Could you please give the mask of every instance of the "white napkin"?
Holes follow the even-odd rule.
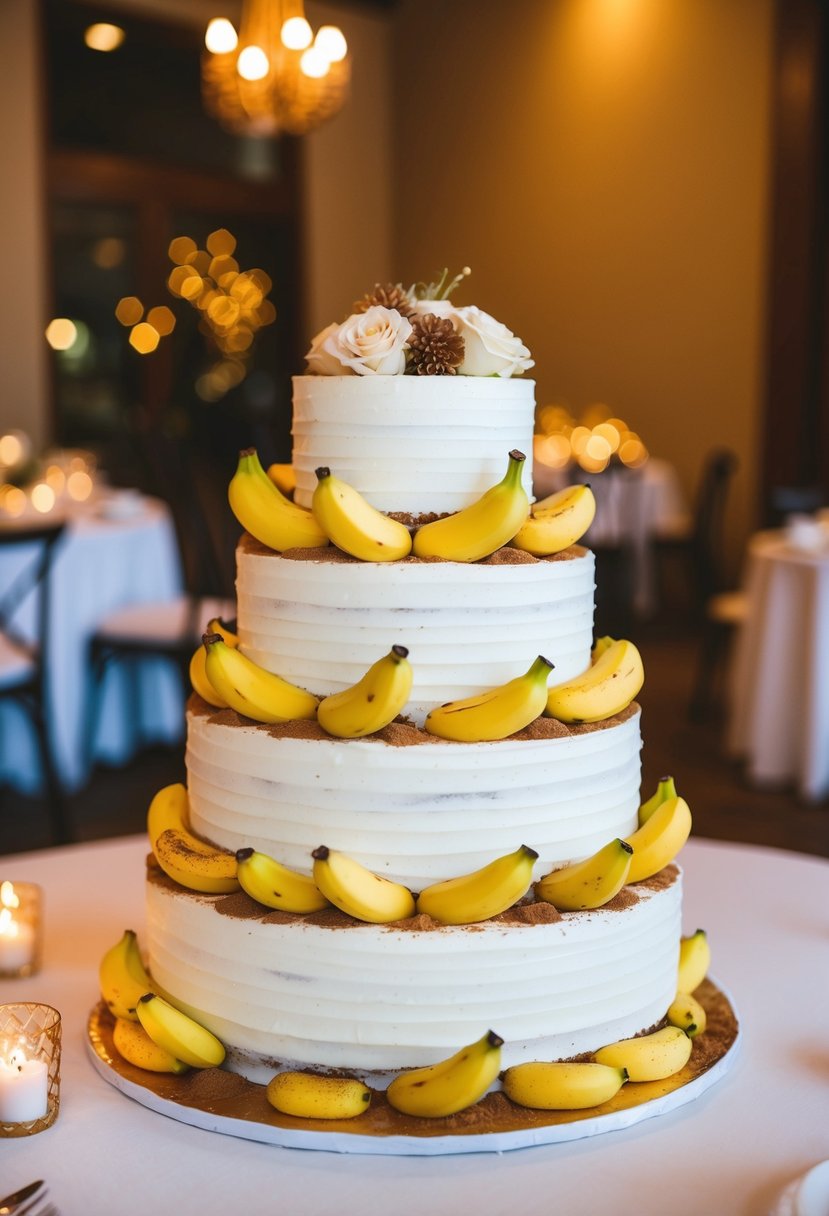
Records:
[[[785,533],[787,544],[792,548],[807,552],[815,552],[827,546],[827,532],[820,519],[809,515],[793,515],[788,517],[785,527]]]
[[[829,1159],[816,1165],[787,1186],[780,1196],[769,1216],[829,1216]]]

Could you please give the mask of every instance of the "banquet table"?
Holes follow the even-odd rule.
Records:
[[[37,881],[46,891],[46,945],[43,971],[28,979],[0,982],[0,1001],[40,1000],[60,1009],[64,1024],[61,1111],[53,1128],[27,1139],[0,1140],[0,1195],[42,1176],[62,1216],[146,1216],[146,1212],[257,1216],[281,1210],[315,1216],[351,1211],[411,1213],[546,1216],[558,1212],[573,1216],[697,1216],[759,1216],[770,1211],[781,1190],[797,1175],[829,1156],[829,1061],[824,1013],[829,991],[829,861],[783,852],[695,839],[684,849],[685,903],[683,932],[706,928],[713,951],[712,973],[729,992],[743,1026],[736,1059],[724,1078],[693,1103],[630,1128],[576,1141],[507,1152],[434,1157],[352,1156],[286,1148],[225,1136],[165,1118],[122,1095],[95,1071],[85,1051],[85,1022],[97,998],[97,961],[127,926],[142,933],[144,836],[0,858],[0,879]]]
[[[745,759],[749,778],[757,784],[794,785],[805,800],[818,800],[829,796],[829,539],[822,547],[809,550],[793,545],[785,530],[757,533],[749,543],[744,581],[748,612],[736,643],[730,693],[729,751]]]
[[[87,644],[97,624],[107,613],[123,606],[173,599],[181,591],[181,570],[174,528],[168,508],[161,501],[129,492],[103,491],[84,504],[74,504],[67,514],[67,529],[57,546],[52,575],[48,689],[49,719],[59,776],[68,790],[81,786],[85,778],[84,735],[89,679]],[[173,741],[182,735],[182,698],[177,673],[161,659],[142,664],[136,698],[124,670],[107,672],[91,758],[114,764],[124,763],[140,741]],[[21,711],[13,705],[0,708],[0,785],[7,783],[27,793],[38,789],[42,777],[33,731]],[[0,587],[8,587],[30,558],[26,552],[9,550],[0,556]],[[14,625],[25,634],[33,630],[35,597],[31,595],[22,605]]]

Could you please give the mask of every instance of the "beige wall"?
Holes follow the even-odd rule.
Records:
[[[732,551],[753,522],[754,476],[761,404],[771,53],[771,0],[521,0],[510,7],[486,0],[403,0],[395,30],[397,94],[395,139],[397,276],[419,279],[439,266],[472,265],[473,277],[458,298],[488,309],[521,335],[535,354],[539,401],[564,400],[576,410],[603,400],[641,432],[651,451],[675,462],[690,495],[705,452],[714,443],[728,443],[740,453],[741,470],[730,509]]]

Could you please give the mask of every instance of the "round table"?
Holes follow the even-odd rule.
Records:
[[[745,759],[749,778],[757,784],[794,785],[803,798],[814,801],[829,796],[829,541],[820,549],[810,550],[794,547],[784,530],[758,533],[749,542],[745,580],[747,615],[737,639],[731,682],[729,746],[732,753]]]
[[[430,1157],[349,1156],[285,1149],[222,1136],[166,1119],[121,1095],[96,1073],[85,1051],[85,1025],[97,995],[97,961],[127,927],[142,931],[145,837],[139,837],[0,858],[0,879],[35,880],[45,888],[47,936],[44,967],[39,976],[0,984],[2,1001],[38,1000],[57,1006],[64,1018],[61,1112],[54,1127],[29,1139],[0,1140],[0,1194],[43,1176],[62,1215],[116,1211],[121,1216],[198,1211],[200,1216],[271,1215],[277,1208],[313,1216],[328,1216],[336,1210],[423,1212],[443,1216],[470,1209],[484,1216],[546,1216],[557,1210],[572,1216],[664,1216],[665,1211],[746,1215],[768,1213],[781,1189],[795,1176],[828,1155],[829,1064],[824,1013],[829,991],[829,862],[790,853],[697,840],[684,849],[685,889],[684,933],[703,926],[713,946],[712,974],[729,990],[742,1022],[741,1052],[725,1078],[696,1102],[629,1129],[575,1142],[495,1154]]]

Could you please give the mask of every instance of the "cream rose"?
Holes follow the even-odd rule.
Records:
[[[388,309],[382,306],[373,306],[363,313],[354,314],[339,326],[334,326],[321,343],[321,352],[326,358],[326,365],[332,359],[340,364],[340,375],[345,367],[358,375],[374,374],[391,375],[402,374],[405,368],[405,346],[412,331],[411,323],[395,309]]]
[[[528,370],[534,366],[529,349],[504,325],[475,306],[467,306],[458,309],[451,315],[454,323],[465,341],[465,352],[463,361],[457,369],[460,375],[509,377]]]
[[[343,371],[341,362],[324,349],[325,340],[341,328],[335,323],[331,323],[313,338],[309,349],[305,356],[308,370],[309,372],[322,375],[341,375]]]

